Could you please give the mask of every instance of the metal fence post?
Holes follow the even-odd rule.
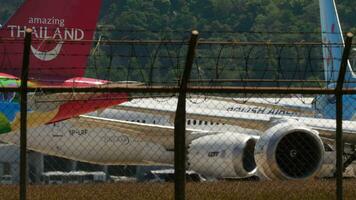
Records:
[[[21,78],[21,89],[20,110],[21,114],[20,133],[20,200],[26,200],[27,174],[27,157],[26,153],[27,145],[27,84],[28,78],[30,50],[32,34],[32,29],[26,29],[25,42],[24,40],[23,62]]]
[[[343,156],[344,148],[342,130],[343,107],[343,95],[342,90],[345,78],[346,68],[347,68],[348,60],[351,49],[353,34],[351,33],[347,33],[346,38],[345,46],[342,58],[339,75],[336,86],[335,90],[336,100],[336,188],[337,186],[336,192],[337,200],[343,200]]]
[[[188,80],[189,80],[194,59],[195,55],[195,51],[197,44],[198,36],[199,32],[195,30],[191,32],[191,37],[189,43],[189,47],[186,59],[185,69],[184,70],[180,86],[176,113],[175,117],[174,138],[174,163],[175,173],[174,171],[175,179],[175,200],[184,200],[185,198],[186,171],[186,139],[185,132],[186,124],[185,126],[186,118],[186,96]]]

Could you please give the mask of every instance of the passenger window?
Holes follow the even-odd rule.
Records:
[[[196,120],[193,120],[193,125],[196,125],[197,121],[196,123]]]
[[[190,125],[191,123],[190,119],[189,121],[188,119],[187,124]]]

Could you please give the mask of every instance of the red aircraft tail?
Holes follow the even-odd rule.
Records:
[[[33,40],[31,48],[30,69],[30,78],[42,81],[50,80],[53,81],[63,81],[75,77],[80,77],[84,75],[88,57],[92,44],[93,35],[95,30],[100,8],[101,0],[26,0],[23,4],[3,27],[0,32],[0,72],[7,73],[16,76],[20,76],[22,64],[23,40],[26,28],[32,28],[33,32],[32,36]]]

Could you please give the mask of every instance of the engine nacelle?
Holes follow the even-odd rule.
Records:
[[[300,123],[291,121],[287,121],[276,125],[267,130],[258,141],[255,147],[255,158],[259,171],[269,179],[279,179],[283,180],[288,179],[305,179],[314,176],[321,166],[324,158],[324,149],[323,144],[319,136],[317,131],[311,129]]]
[[[189,168],[204,175],[223,178],[228,177],[248,177],[254,175],[256,171],[256,164],[254,160],[254,149],[257,139],[254,137],[246,134],[226,133],[219,134],[201,137],[192,141],[188,150],[188,162]]]

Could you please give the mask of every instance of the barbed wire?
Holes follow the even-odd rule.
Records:
[[[98,32],[96,33],[104,32],[113,33],[111,32],[130,33],[177,33],[182,35],[184,33],[190,34],[195,28],[189,29],[174,29],[174,30],[166,28],[167,29],[127,29],[111,27],[105,27],[105,25],[99,25],[94,29],[79,27],[53,27],[55,28],[46,27],[46,32],[52,32],[58,30],[56,29],[71,31],[71,29],[79,29],[83,31]],[[257,30],[232,30],[216,29],[212,30],[202,28],[204,29],[195,29],[202,33],[210,33],[233,34],[277,34],[299,34],[303,35],[318,34],[340,34],[340,32],[326,31],[291,31],[287,30],[279,31],[269,31],[265,30],[261,31]],[[19,30],[25,30],[24,27],[31,28],[35,30],[40,27],[22,26],[3,26],[2,30],[6,30],[8,31],[21,29]],[[345,31],[341,33],[344,34],[349,32]]]
[[[184,39],[119,39],[101,40],[97,39],[89,40],[84,39],[80,40],[75,40],[61,39],[55,38],[39,39],[33,38],[32,41],[34,43],[41,43],[45,42],[49,44],[56,42],[62,42],[69,45],[86,45],[100,42],[104,45],[120,45],[124,44],[147,45],[163,45],[161,44],[177,45],[188,44],[188,40]],[[228,40],[224,39],[221,40],[217,39],[207,39],[201,38],[198,43],[200,45],[264,45],[262,46],[269,45],[273,46],[280,45],[288,46],[319,45],[344,46],[343,43],[330,42],[314,41],[310,41],[300,40],[288,42],[278,42],[270,40],[250,41],[242,41],[238,39],[232,39]],[[0,39],[0,44],[6,43],[9,44],[23,44],[24,38],[18,38],[4,37]],[[356,45],[355,41],[352,45]]]
[[[322,69],[322,63],[329,60],[322,57],[322,45],[326,45],[330,48],[344,46],[340,44],[328,44],[320,42],[276,42],[266,41],[260,42],[220,41],[200,40],[196,50],[196,55],[192,77],[197,80],[202,80],[200,84],[218,84],[225,83],[235,84],[242,80],[257,80],[261,83],[268,83],[267,79],[273,80],[277,84],[285,85],[289,79],[288,85],[315,83],[321,86],[326,82],[319,81],[327,69]],[[57,56],[76,57],[89,57],[89,66],[62,66],[58,64],[52,67],[30,66],[30,73],[49,73],[53,70],[66,72],[72,70],[86,70],[90,77],[107,79],[115,81],[119,79],[123,81],[135,80],[151,84],[160,83],[164,84],[173,82],[168,80],[179,80],[184,66],[187,43],[185,39],[181,40],[119,40],[114,41],[101,39],[82,42],[74,41],[68,45],[87,45],[96,41],[93,50],[89,53],[83,53],[73,52],[65,48]],[[20,73],[21,66],[12,66],[10,57],[22,55],[22,51],[14,52],[2,47],[8,37],[0,41],[0,68],[8,72]],[[292,80],[312,79],[317,81],[308,81],[300,82]],[[22,43],[22,41],[10,38],[9,41]],[[258,81],[245,82],[246,84],[257,83]],[[341,58],[332,58],[336,61],[341,61]]]

